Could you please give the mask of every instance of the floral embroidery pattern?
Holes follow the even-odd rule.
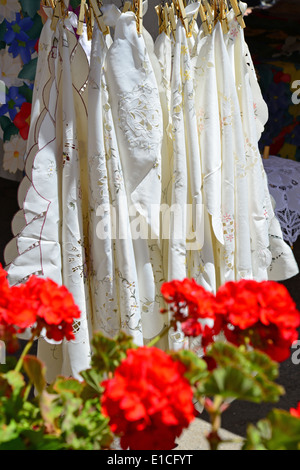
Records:
[[[195,67],[195,72],[199,78],[205,75],[207,71],[208,68],[214,68],[214,63],[209,60],[207,60],[209,59],[205,56],[204,55],[201,61],[201,65]]]
[[[119,113],[120,125],[124,132],[128,142],[130,150],[137,147],[150,151],[148,152],[156,151],[157,145],[157,139],[161,139],[161,111],[159,105],[159,99],[157,89],[152,88],[146,82],[138,85],[130,92],[121,94],[119,98]]]
[[[205,120],[209,118],[206,116],[205,109],[201,107],[201,108],[198,109],[196,113],[197,121],[197,126],[199,134],[201,134],[203,131],[205,127]]]
[[[222,217],[223,232],[224,236],[223,259],[228,270],[234,270],[234,255],[235,233],[235,227],[234,216],[226,212]]]

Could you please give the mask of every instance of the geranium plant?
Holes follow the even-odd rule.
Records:
[[[272,282],[241,281],[227,283],[214,295],[206,291],[193,280],[173,281],[163,285],[162,292],[171,316],[170,325],[161,334],[167,334],[170,328],[179,329],[188,337],[201,337],[203,354],[199,357],[194,350],[163,351],[155,346],[160,337],[155,338],[147,346],[139,347],[134,344],[132,338],[121,331],[116,338],[108,338],[100,333],[95,334],[92,341],[93,352],[89,369],[81,373],[82,380],[58,376],[52,385],[46,384],[44,364],[36,357],[28,354],[34,340],[42,334],[57,341],[73,339],[73,322],[80,317],[80,312],[68,290],[50,280],[32,276],[22,285],[9,287],[5,271],[0,269],[0,339],[5,342],[8,352],[14,352],[18,344],[17,335],[28,328],[32,336],[17,361],[12,358],[1,366],[0,383],[0,449],[72,449],[97,450],[115,448],[115,438],[119,438],[122,449],[141,450],[167,450],[175,448],[176,440],[197,416],[194,404],[196,399],[207,410],[211,419],[211,431],[206,437],[212,449],[218,449],[221,442],[220,432],[222,412],[229,407],[232,399],[248,400],[256,403],[277,401],[284,391],[277,383],[279,363],[287,358],[292,344],[298,336],[296,331],[300,325],[300,314],[288,292],[282,285]],[[300,404],[289,412],[274,409],[266,419],[249,427],[242,449],[298,449],[300,444]],[[218,339],[221,333],[226,340]]]

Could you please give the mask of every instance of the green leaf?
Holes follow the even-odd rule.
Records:
[[[0,124],[3,131],[5,131],[12,123],[12,122],[8,116],[2,115],[4,116],[0,116]]]
[[[28,429],[23,431],[21,436],[27,444],[27,450],[65,450],[65,444],[58,435],[45,434],[44,429],[34,430]]]
[[[227,343],[218,342],[213,344],[207,354],[213,357],[217,363],[217,367],[211,373],[209,377],[204,384],[200,385],[199,390],[203,395],[219,395],[225,398],[229,397],[258,403],[263,402],[277,402],[285,390],[273,380],[278,377],[278,364],[271,360],[267,355],[255,350],[251,351],[247,351],[243,348],[239,348],[231,344]]]
[[[24,96],[27,102],[31,103],[32,101],[33,92],[31,88],[25,84],[24,85],[19,87],[19,93],[23,96]]]
[[[257,428],[252,424],[248,425],[247,432],[247,437],[244,442],[242,451],[243,450],[267,450],[266,446],[264,445],[262,436],[263,436],[265,432],[268,433],[270,432],[270,428],[269,424],[267,420],[261,420],[260,423],[262,428],[265,428],[261,431],[259,428],[259,423]]]
[[[0,116],[0,124],[3,131],[3,142],[8,141],[10,140],[12,136],[17,135],[19,134],[19,130],[7,116]]]
[[[81,393],[83,389],[83,384],[77,380],[73,378],[66,378],[62,376],[58,376],[60,377],[57,377],[54,383],[51,388],[55,392],[60,395],[68,395],[68,394],[72,396],[80,396]]]
[[[189,350],[181,350],[176,352],[171,351],[170,354],[173,359],[181,362],[185,365],[186,369],[184,375],[191,384],[199,383],[199,381],[205,380],[210,375],[207,369],[207,365],[205,361],[197,356],[193,351]]]
[[[6,32],[7,28],[6,27],[6,23],[4,20],[1,24],[0,22],[0,41],[5,43],[5,47],[6,46],[6,42],[4,40],[4,36]]]
[[[33,18],[33,25],[26,33],[29,37],[31,39],[38,39],[40,36],[43,25],[41,17],[39,14],[36,14]]]
[[[300,450],[300,419],[291,415],[288,411],[275,409],[268,414],[267,418],[259,421],[256,426],[250,424],[247,429],[247,436],[242,450],[258,450],[262,449],[269,450]]]
[[[36,73],[37,62],[37,58],[33,58],[29,63],[25,64],[18,75],[18,78],[22,79],[26,79],[31,81],[35,81],[34,80]]]
[[[103,387],[100,385],[103,380],[103,373],[98,371],[99,370],[95,369],[92,368],[81,372],[81,376],[82,376],[85,382],[85,388],[83,392],[83,396],[87,398],[90,398],[96,396],[101,396],[103,391]]]
[[[46,370],[45,366],[36,356],[26,355],[23,362],[24,369],[29,379],[33,385],[36,389],[39,395],[41,394],[46,387],[47,383],[45,378]]]
[[[12,419],[9,424],[0,426],[0,450],[26,450],[26,447],[22,439],[19,434],[20,434],[20,430],[18,424]]]
[[[60,431],[59,427],[58,420],[62,412],[62,407],[60,403],[58,403],[58,395],[49,393],[44,390],[39,398],[39,402],[41,414],[44,421],[44,425],[46,430],[48,434],[60,435]]]
[[[112,441],[112,434],[109,425],[109,419],[101,414],[101,407],[99,398],[97,397],[92,399],[86,400],[72,399],[65,402],[63,411],[61,424],[62,438],[66,443],[67,447],[74,450],[88,450],[108,448]]]
[[[25,382],[24,378],[22,374],[14,370],[8,371],[5,375],[7,382],[10,386],[14,395],[18,395],[24,387],[25,386]]]
[[[28,14],[32,19],[40,8],[40,0],[19,0],[19,2],[21,5],[23,12]]]
[[[5,142],[10,140],[12,136],[17,135],[19,134],[19,130],[13,123],[8,127],[6,128],[3,134],[3,141]]]
[[[121,331],[118,335],[113,338],[113,339],[105,337],[102,333],[98,332],[94,335],[92,343],[93,350],[92,357],[92,367],[95,367],[100,372],[113,372],[123,359],[126,358],[126,353],[128,349],[132,349],[137,347],[134,343],[132,337],[128,335]]]

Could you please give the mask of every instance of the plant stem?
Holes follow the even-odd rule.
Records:
[[[219,431],[221,427],[221,413],[222,415],[221,407],[223,400],[221,396],[218,395],[214,397],[213,405],[214,406],[207,410],[210,416],[211,425],[212,427],[210,432],[207,438],[210,446],[210,450],[218,450],[219,445],[222,441],[219,435]]]
[[[32,336],[32,337],[27,343],[23,350],[17,363],[15,369],[15,371],[20,372],[20,371],[22,367],[24,358],[31,348],[33,344],[34,338],[34,336]]]
[[[27,401],[28,397],[32,387],[32,384],[31,383],[27,383],[29,384],[27,385],[24,393],[24,398],[23,396],[24,401]]]
[[[168,326],[162,330],[162,332],[151,340],[147,345],[147,347],[151,347],[153,346],[162,338],[167,334],[171,327],[170,325]]]

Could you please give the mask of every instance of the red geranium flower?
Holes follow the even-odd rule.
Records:
[[[28,140],[29,129],[30,127],[31,109],[32,106],[31,103],[26,102],[21,105],[20,111],[16,114],[16,115],[13,121],[14,125],[18,128],[21,136],[24,140]]]
[[[167,282],[162,285],[161,291],[165,301],[171,304],[176,304],[177,309],[181,308],[183,309],[188,305],[193,314],[197,310],[197,316],[203,318],[213,318],[215,313],[215,304],[214,295],[206,290],[193,279],[188,279],[186,278],[181,281],[175,280]]]
[[[121,436],[121,445],[123,449],[140,450],[169,450],[174,448],[176,439],[195,417],[196,413],[193,403],[193,392],[189,383],[183,376],[186,369],[182,363],[174,360],[162,350],[152,347],[141,347],[134,350],[127,350],[127,357],[115,371],[113,378],[103,382],[105,389],[102,398],[102,405],[103,413],[110,418],[110,425],[113,432]]]
[[[74,339],[73,328],[74,319],[80,317],[80,311],[75,303],[72,295],[65,286],[60,286],[50,279],[43,279],[32,275],[24,286],[25,294],[35,308],[36,312],[37,330],[40,331],[45,327],[47,337],[59,341],[65,338],[68,340]]]
[[[73,323],[75,319],[80,317],[80,311],[74,302],[73,296],[65,286],[61,286],[50,279],[44,279],[32,275],[26,283],[16,286],[9,287],[7,279],[7,272],[0,267],[0,300],[0,324],[11,332],[14,327],[16,333],[22,332],[27,328],[33,328],[37,337],[44,328],[48,338],[59,341],[65,338],[68,340],[74,339],[73,328]]]
[[[284,285],[278,283],[273,281],[265,281],[260,284],[261,291],[258,300],[260,307],[260,320],[265,326],[273,323],[277,325],[282,331],[297,328],[300,326],[300,315],[295,303]]]
[[[194,279],[183,279],[182,281],[174,280],[163,284],[161,290],[163,296],[165,300],[170,306],[170,310],[172,313],[171,325],[177,330],[177,322],[180,322],[182,330],[186,336],[196,336],[203,335],[206,333],[209,335],[219,333],[215,329],[210,331],[208,327],[204,328],[202,320],[205,319],[215,319],[217,308],[215,297],[212,293],[204,289],[202,286],[198,285]]]
[[[181,281],[176,280],[163,284],[162,289],[163,296],[169,306],[172,315],[171,324],[176,331],[178,321],[185,336],[201,336],[201,342],[204,349],[213,342],[215,337],[223,330],[227,340],[237,345],[248,343],[253,347],[263,351],[276,361],[281,362],[289,358],[291,345],[298,337],[297,329],[300,325],[300,313],[297,309],[296,305],[285,286],[273,281],[258,282],[254,280],[242,280],[235,282],[228,282],[221,286],[215,296],[196,283],[194,280],[185,279]],[[210,324],[206,322],[209,318]]]
[[[9,297],[10,288],[9,285],[7,278],[7,272],[3,269],[1,265],[0,266],[0,316],[1,314],[1,310],[2,308],[6,308]]]
[[[300,312],[296,309],[296,305],[285,286],[273,281],[267,281],[259,282],[252,280],[243,280],[236,282],[229,282],[219,288],[216,298],[220,306],[220,310],[223,316],[223,328],[227,339],[231,342],[237,345],[244,344],[247,338],[252,346],[266,353],[274,360],[281,362],[287,359],[290,354],[290,348],[292,344],[298,337],[298,333],[297,329],[300,325]]]
[[[226,314],[228,322],[242,329],[248,328],[254,325],[259,319],[259,315],[258,296],[260,292],[260,285],[258,282],[251,280],[242,280],[238,282],[228,282],[221,286],[218,291],[216,297],[218,303],[220,307],[219,311]]]
[[[290,408],[290,414],[295,417],[300,418],[300,401],[297,406],[297,408]]]

